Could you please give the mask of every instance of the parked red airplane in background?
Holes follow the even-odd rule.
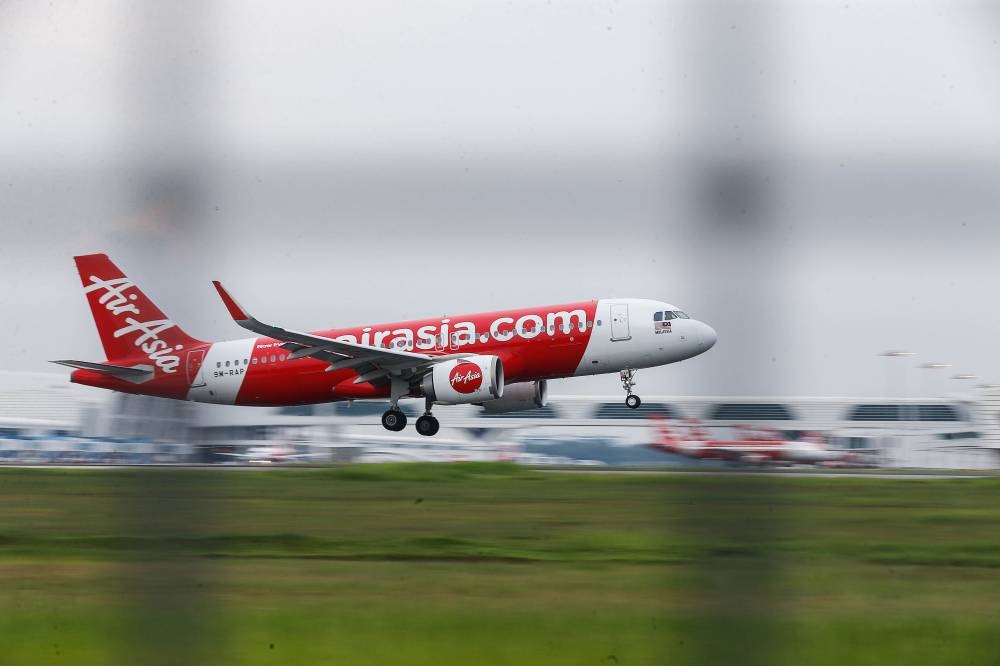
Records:
[[[739,427],[741,439],[733,440],[711,440],[706,432],[696,420],[686,421],[687,433],[680,436],[666,419],[655,419],[657,434],[652,447],[662,451],[691,458],[708,459],[755,464],[853,464],[862,462],[856,452],[849,452],[826,448],[818,439],[785,440],[776,432],[765,429]]]
[[[497,411],[514,411],[545,406],[548,379],[619,372],[629,407],[637,408],[642,401],[633,392],[635,370],[681,361],[703,353],[716,344],[716,331],[666,303],[640,299],[612,299],[302,333],[259,322],[237,303],[218,281],[214,285],[236,323],[262,337],[210,343],[192,338],[164,314],[104,253],[74,257],[108,361],[98,363],[68,360],[54,362],[75,368],[70,381],[117,391],[210,403],[267,406],[290,405],[388,397],[391,406],[382,416],[383,427],[396,432],[406,427],[406,416],[397,406],[401,398],[424,398],[427,407],[415,426],[420,435],[435,435],[440,425],[431,412],[433,404],[490,404]]]

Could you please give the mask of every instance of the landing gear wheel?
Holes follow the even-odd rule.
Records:
[[[425,436],[433,436],[439,431],[440,425],[438,420],[430,414],[425,414],[417,419],[416,424],[416,429],[419,434]]]
[[[382,425],[388,430],[395,432],[401,431],[405,428],[407,421],[406,415],[401,411],[397,409],[391,409],[383,413],[382,418]]]
[[[625,402],[626,406],[632,409],[637,409],[641,404],[641,399],[636,395],[631,392],[636,384],[635,379],[636,370],[627,368],[620,371],[620,378],[623,388],[627,395]]]

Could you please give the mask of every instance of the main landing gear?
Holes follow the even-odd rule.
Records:
[[[405,428],[407,421],[406,415],[397,407],[393,407],[382,414],[382,423],[383,427],[390,431],[397,432],[401,431]]]
[[[631,369],[625,369],[620,372],[620,378],[624,389],[627,395],[625,401],[626,406],[631,409],[635,409],[639,408],[642,402],[639,396],[632,393],[632,390],[636,384],[634,378],[637,370]]]
[[[426,400],[425,413],[416,420],[416,429],[419,434],[426,436],[433,436],[439,431],[440,425],[438,420],[431,414],[432,403],[430,399]]]
[[[439,431],[440,425],[438,420],[432,414],[425,414],[418,418],[415,425],[418,433],[425,436],[433,436]]]
[[[401,397],[405,396],[409,388],[407,382],[401,378],[396,376],[390,376],[390,407],[382,416],[382,423],[383,427],[390,431],[395,432],[401,431],[405,428],[407,421],[406,415],[399,409],[398,402]]]
[[[406,427],[407,419],[406,415],[395,405],[382,414],[382,425],[388,430],[395,432],[401,431]],[[431,403],[428,402],[425,413],[417,419],[415,426],[418,433],[424,436],[433,436],[440,430],[440,422],[430,413]]]

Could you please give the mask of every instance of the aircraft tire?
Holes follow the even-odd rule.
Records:
[[[426,436],[433,436],[439,431],[440,425],[438,420],[434,417],[432,415],[426,414],[417,419],[416,425],[416,429],[419,434]]]
[[[382,418],[382,423],[383,427],[390,431],[397,432],[401,431],[405,428],[407,421],[406,415],[402,411],[390,409],[383,413]]]

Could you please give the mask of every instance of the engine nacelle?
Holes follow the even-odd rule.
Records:
[[[431,372],[424,376],[421,385],[424,395],[439,404],[457,404],[478,403],[501,398],[504,393],[504,375],[502,362],[499,357],[490,355],[475,355],[470,357],[442,362],[434,365]]]
[[[536,409],[547,405],[547,383],[545,379],[540,381],[519,383],[506,386],[502,398],[482,403],[486,414],[494,414]]]

